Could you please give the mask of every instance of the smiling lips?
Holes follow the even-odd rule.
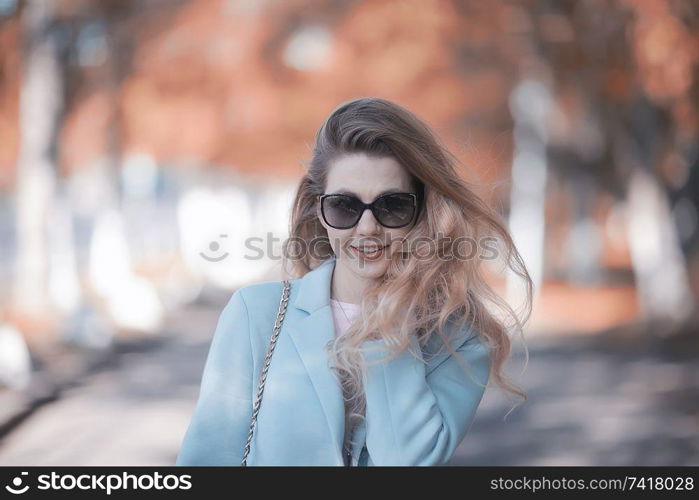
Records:
[[[352,246],[350,247],[354,252],[355,254],[360,256],[365,259],[370,260],[375,260],[383,255],[385,246],[366,246],[361,248]]]

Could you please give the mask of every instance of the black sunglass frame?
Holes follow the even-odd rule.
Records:
[[[377,222],[384,227],[392,229],[396,229],[406,227],[414,221],[418,213],[418,201],[416,193],[401,192],[385,193],[377,197],[370,203],[365,203],[360,199],[355,196],[341,193],[330,193],[316,196],[319,201],[321,214],[326,224],[335,229],[350,229],[358,224],[366,209],[370,209]],[[379,199],[395,195],[407,195],[411,197],[413,201],[413,215],[407,223],[396,226],[391,226],[383,224],[377,216],[375,209],[375,205]],[[359,215],[356,220],[352,225],[345,227],[340,227],[330,224],[325,214],[324,204],[324,200],[330,197],[342,197],[354,199],[361,208]]]

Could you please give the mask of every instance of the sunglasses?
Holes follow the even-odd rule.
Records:
[[[370,209],[376,220],[383,226],[389,228],[400,228],[409,225],[412,221],[417,209],[417,196],[412,193],[389,193],[377,197],[372,203],[366,204],[355,196],[343,194],[329,194],[319,195],[321,213],[324,220],[327,225],[336,229],[348,229],[353,227],[358,223],[366,209]]]

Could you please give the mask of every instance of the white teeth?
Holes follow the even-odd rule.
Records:
[[[365,247],[361,248],[355,247],[359,251],[363,253],[370,254],[376,253],[385,247]]]

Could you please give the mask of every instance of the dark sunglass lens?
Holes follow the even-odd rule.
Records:
[[[348,196],[329,196],[324,199],[323,208],[324,215],[328,224],[336,228],[347,228],[353,226],[357,222],[360,213],[360,209],[357,204],[357,200]]]
[[[403,194],[393,194],[381,197],[376,204],[377,218],[380,223],[388,227],[398,227],[406,225],[412,220],[415,208],[413,196]]]

